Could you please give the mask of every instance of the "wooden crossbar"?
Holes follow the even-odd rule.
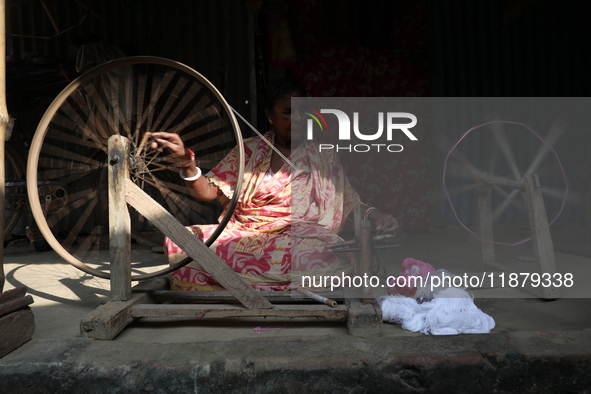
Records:
[[[128,178],[125,185],[125,197],[127,202],[181,248],[189,256],[194,260],[240,302],[246,307],[252,309],[271,308],[272,304],[262,297],[258,292],[248,285],[245,281],[211,250],[201,242],[175,218]]]
[[[222,305],[172,304],[146,304],[135,306],[130,314],[134,317],[151,317],[168,318],[172,317],[193,318],[199,319],[204,318],[247,317],[277,317],[300,318],[321,318],[333,320],[343,320],[347,318],[349,307],[346,305],[338,305],[334,308],[330,308],[324,305],[276,305],[270,309],[247,309],[241,306],[228,304]]]

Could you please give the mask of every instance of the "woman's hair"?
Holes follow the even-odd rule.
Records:
[[[306,89],[302,83],[292,78],[288,77],[284,77],[269,81],[266,91],[264,99],[264,105],[267,110],[272,110],[276,102],[279,98],[288,95],[290,95],[294,92],[300,93],[303,96],[307,96]]]

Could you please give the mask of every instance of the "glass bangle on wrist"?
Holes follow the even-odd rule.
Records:
[[[185,150],[188,152],[190,157],[187,159],[183,159],[178,161],[177,163],[177,167],[182,168],[186,168],[190,166],[191,162],[192,162],[195,160],[195,156],[194,152],[190,149]]]
[[[200,168],[196,166],[197,174],[191,177],[185,177],[185,176],[182,168],[179,172],[180,177],[184,180],[187,181],[194,181],[200,178],[202,174],[202,172]]]
[[[378,209],[374,207],[368,207],[364,215],[364,219],[362,220],[369,220],[369,215],[372,213],[370,212],[378,211]]]

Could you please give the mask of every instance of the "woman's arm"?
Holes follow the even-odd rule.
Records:
[[[196,198],[203,201],[212,201],[222,194],[219,188],[208,180],[205,176],[200,176],[193,180],[190,179],[195,177],[200,171],[197,167],[194,158],[184,146],[183,142],[179,135],[175,133],[155,132],[151,134],[154,139],[151,144],[151,149],[158,149],[161,147],[165,147],[171,152],[173,157],[177,162],[180,167],[181,175],[185,178],[189,178],[185,182],[191,193]]]

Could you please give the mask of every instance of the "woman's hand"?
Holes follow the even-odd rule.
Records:
[[[397,219],[390,214],[385,214],[377,211],[372,214],[373,222],[376,228],[377,234],[387,234],[394,233],[400,228]]]
[[[184,144],[181,138],[178,134],[175,133],[159,132],[152,133],[153,140],[151,143],[151,149],[161,149],[161,147],[166,147],[171,153],[174,159],[182,160],[186,160],[190,156],[186,149],[185,150]]]

